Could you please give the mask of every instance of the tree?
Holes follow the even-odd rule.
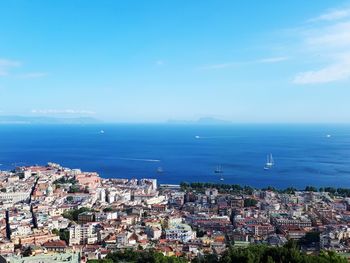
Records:
[[[82,207],[82,208],[70,210],[69,211],[65,211],[62,215],[64,217],[72,221],[77,221],[78,219],[78,215],[85,212],[89,212],[92,211],[91,209],[86,207]]]
[[[297,189],[293,187],[289,187],[285,189],[281,192],[283,193],[290,194],[296,194],[294,193],[298,190]]]
[[[250,198],[246,199],[244,199],[244,207],[248,207],[257,206],[255,205],[259,202],[257,200]]]
[[[198,238],[203,237],[206,233],[206,232],[200,229],[196,229],[196,235]]]
[[[56,235],[59,235],[60,233],[60,231],[59,230],[55,228],[55,229],[52,230],[52,233]]]
[[[87,263],[113,263],[113,260],[109,259],[103,259],[97,260],[99,259],[94,259],[92,260],[88,260]]]
[[[251,263],[255,262],[264,263],[278,263],[282,262],[299,263],[343,263],[347,262],[347,260],[334,252],[321,252],[320,255],[308,255],[305,253],[301,252],[296,242],[291,241],[287,243],[284,247],[272,247],[264,245],[251,245],[246,248],[238,248],[230,247],[224,254],[218,262],[221,263],[233,263],[240,262]],[[208,261],[198,261],[201,262],[210,262]]]
[[[26,248],[25,249],[22,254],[24,256],[22,257],[27,257],[31,256],[32,252],[32,248],[30,246]]]
[[[111,212],[114,210],[110,207],[107,207],[103,209],[103,212]]]
[[[301,243],[299,244],[306,245],[311,245],[312,243],[316,243],[320,242],[320,233],[318,232],[308,232],[299,242]]]
[[[81,192],[81,188],[80,190],[79,186],[75,185],[71,185],[73,186],[70,186],[68,193],[76,193]]]
[[[64,241],[68,244],[69,244],[69,230],[67,229],[62,229],[59,231],[59,235],[60,239]]]
[[[111,253],[109,253],[106,257],[106,259],[111,260],[115,263],[123,262],[144,263],[183,263],[187,262],[186,260],[180,257],[168,257],[163,255],[162,253],[156,252],[153,250],[147,250],[137,251],[137,252],[131,249],[127,249],[123,251],[118,251]]]
[[[316,187],[312,186],[306,186],[305,189],[305,191],[313,192],[317,192],[318,191]]]

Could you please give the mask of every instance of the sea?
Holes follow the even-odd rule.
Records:
[[[203,125],[157,124],[95,124],[93,125],[0,125],[0,170],[12,170],[15,166],[36,165],[44,165],[48,162],[54,162],[66,167],[98,172],[103,178],[156,178],[160,184],[177,184],[181,182],[205,182],[247,185],[260,188],[270,186],[278,188],[294,187],[301,189],[308,185],[317,186],[350,187],[350,125],[317,125],[285,124]],[[273,154],[275,164],[270,170],[263,170],[268,154]],[[223,174],[214,173],[218,166],[222,167]]]

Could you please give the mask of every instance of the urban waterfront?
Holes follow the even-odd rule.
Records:
[[[280,262],[323,262],[346,263],[348,258],[350,229],[348,225],[350,206],[350,189],[338,188],[327,188],[319,189],[308,187],[302,191],[290,188],[284,190],[266,189],[257,189],[237,185],[198,183],[182,183],[178,185],[159,185],[156,179],[149,178],[137,179],[101,179],[97,173],[63,167],[55,163],[49,163],[44,166],[20,166],[11,171],[0,171],[0,262],[16,263],[21,262],[83,262],[92,263],[145,262],[184,263],[188,262],[219,263],[242,262],[261,262],[267,258]]]

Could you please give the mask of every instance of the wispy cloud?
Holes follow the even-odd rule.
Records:
[[[5,76],[9,75],[10,70],[13,68],[21,66],[21,62],[13,60],[5,59],[1,59],[0,57],[0,76]]]
[[[318,70],[313,70],[299,73],[295,76],[294,81],[295,84],[308,84],[327,83],[341,80],[348,79],[350,76],[350,59],[344,59],[342,62],[338,61],[335,63],[327,66]]]
[[[222,69],[237,66],[247,65],[254,64],[266,64],[277,63],[288,60],[290,58],[286,56],[280,56],[278,57],[270,57],[253,60],[248,61],[234,62],[230,62],[226,63],[216,64],[200,67],[200,69],[204,70],[217,69]]]
[[[45,115],[50,114],[77,114],[88,115],[92,115],[96,114],[96,112],[88,110],[82,110],[64,109],[34,109],[30,111],[32,112],[30,113],[37,114],[41,114]]]
[[[13,60],[4,59],[0,59],[0,66],[3,67],[11,67],[20,66],[21,64],[21,62]]]
[[[8,59],[0,58],[0,77],[10,76],[16,78],[28,78],[26,79],[33,78],[38,78],[43,77],[47,75],[47,73],[41,72],[35,72],[19,73],[15,73],[14,74],[13,69],[17,68],[22,67],[23,63],[20,61]]]
[[[29,72],[31,73],[26,73],[18,75],[18,77],[23,78],[39,78],[47,76],[48,74],[44,72]]]
[[[305,41],[308,46],[312,48],[320,48],[324,49],[344,47],[349,48],[350,40],[350,21],[345,22],[341,22],[326,26],[319,27],[315,30],[308,32]]]
[[[332,21],[342,19],[349,17],[350,17],[350,8],[345,8],[347,9],[333,9],[316,17],[309,20],[309,22],[326,21]]]
[[[298,32],[301,42],[301,52],[304,58],[308,59],[312,63],[314,64],[313,68],[307,70],[296,74],[293,80],[294,84],[318,84],[334,82],[342,80],[346,80],[350,78],[350,9],[339,10],[339,9],[321,15],[310,20],[312,24],[299,30]],[[319,21],[323,21],[325,23],[316,23]]]

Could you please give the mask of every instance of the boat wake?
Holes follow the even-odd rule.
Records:
[[[193,137],[196,139],[222,139],[233,138],[237,138],[241,136],[199,136],[197,135]]]
[[[159,162],[162,160],[156,159],[150,159],[134,158],[116,158],[120,160],[130,161],[134,161],[147,162]]]

